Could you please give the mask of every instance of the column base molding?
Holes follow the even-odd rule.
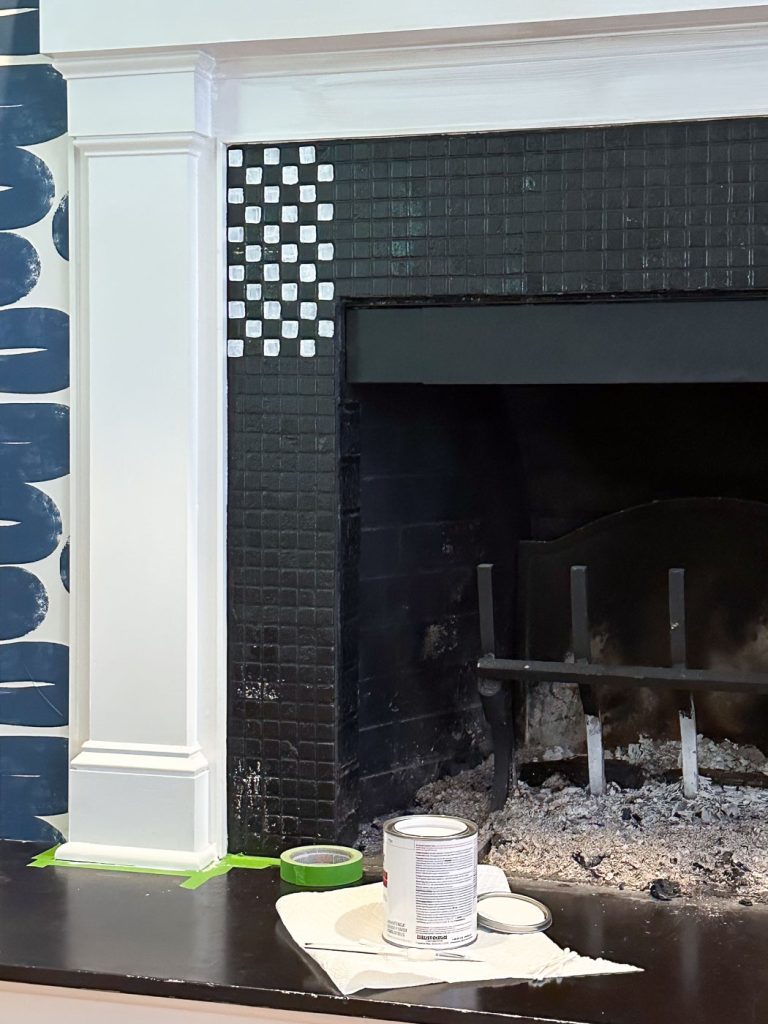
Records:
[[[56,860],[168,870],[200,870],[210,865],[217,857],[215,845],[210,841],[209,764],[200,749],[146,744],[117,744],[89,740],[71,763],[70,780],[70,839],[56,851]]]

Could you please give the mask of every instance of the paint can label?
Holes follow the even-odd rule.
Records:
[[[466,945],[477,937],[477,830],[475,824],[459,818],[427,815],[416,815],[391,820],[384,826],[384,870],[386,909],[385,939],[397,945],[438,949]]]

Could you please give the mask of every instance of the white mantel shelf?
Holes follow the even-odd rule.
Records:
[[[61,856],[84,861],[199,868],[226,850],[225,435],[224,198],[225,146],[231,143],[503,130],[768,115],[768,3],[706,0],[537,0],[390,0],[386,3],[308,0],[292,5],[240,0],[137,0],[117,5],[98,0],[41,0],[41,46],[69,81],[69,122],[72,139],[73,539],[71,834]]]

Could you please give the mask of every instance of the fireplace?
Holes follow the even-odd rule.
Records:
[[[758,293],[768,278],[764,244],[765,14],[753,5],[713,7],[697,0],[660,14],[619,7],[561,19],[548,12],[434,12],[428,25],[412,5],[307,10],[299,27],[287,9],[255,14],[248,5],[234,5],[224,20],[209,6],[167,0],[163,23],[123,6],[105,23],[93,0],[41,4],[41,47],[68,81],[72,203],[72,568],[69,838],[57,856],[84,861],[195,869],[231,849],[278,848],[282,839],[352,834],[359,799],[358,686],[342,643],[349,606],[338,553],[354,539],[354,515],[340,515],[342,483],[354,487],[354,433],[345,428],[343,337],[348,304],[508,300],[549,297]],[[282,206],[258,189],[296,187],[295,218],[275,223],[298,233],[272,250],[245,208]],[[269,259],[234,252],[225,222]],[[115,281],[132,300],[115,309]],[[462,764],[475,758],[474,744],[463,741]],[[243,203],[228,203],[228,188],[244,190]]]
[[[230,837],[234,847],[255,851],[318,837],[353,841],[360,821],[408,806],[422,783],[479,762],[490,746],[477,689],[480,626],[475,574],[478,563],[494,562],[498,652],[520,655],[520,545],[556,539],[616,513],[651,502],[717,498],[765,503],[767,485],[753,454],[765,445],[760,407],[766,374],[761,353],[763,149],[768,129],[758,120],[562,131],[238,147],[229,150],[230,501],[229,506],[230,711],[229,724]],[[545,686],[516,697],[519,738],[530,747],[577,745],[582,723]],[[668,737],[677,724],[661,697],[614,703],[606,718],[606,744],[630,743],[632,729]],[[760,697],[749,695],[705,703],[703,720],[714,735],[752,743],[763,738]]]

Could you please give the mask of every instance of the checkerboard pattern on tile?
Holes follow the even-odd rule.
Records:
[[[339,301],[482,297],[505,299],[538,296],[750,290],[768,288],[768,118],[696,123],[237,147],[229,150],[228,256],[230,313],[228,339],[229,360],[228,596],[229,662],[229,823],[231,848],[256,853],[310,840],[348,837],[354,822],[356,657],[339,642],[343,616],[355,614],[343,588],[353,590],[355,550],[360,541],[355,512],[355,414],[345,403],[336,311]],[[301,276],[301,265],[313,266],[315,277]]]
[[[329,236],[334,215],[332,196],[333,164],[318,161],[315,145],[232,148],[228,152],[229,176],[227,199],[229,301],[228,306],[228,355],[241,357],[252,344],[267,357],[276,357],[283,353],[314,358],[321,338],[326,343],[334,339],[334,284],[332,278],[334,245]]]

